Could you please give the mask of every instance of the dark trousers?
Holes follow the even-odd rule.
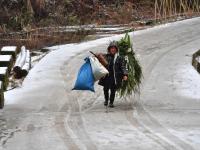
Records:
[[[110,99],[110,103],[113,104],[115,98],[116,88],[114,87],[105,87],[105,85],[103,89],[104,91],[104,97],[106,102],[108,102]],[[109,96],[109,92],[110,90],[110,94]]]

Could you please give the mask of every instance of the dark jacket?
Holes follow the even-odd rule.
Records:
[[[106,66],[107,70],[108,68],[109,74],[103,78],[100,79],[99,84],[100,85],[108,87],[111,87],[111,89],[114,85],[114,88],[118,88],[120,87],[122,82],[123,76],[128,75],[128,68],[127,70],[125,59],[122,57],[117,55],[113,56],[112,55],[108,53],[109,54],[105,54],[104,56],[108,62],[108,65]]]

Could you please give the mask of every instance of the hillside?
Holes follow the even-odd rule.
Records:
[[[147,0],[149,1],[141,0],[108,0],[110,1],[102,0],[78,0],[80,1],[72,0],[56,0],[58,1],[50,0],[1,0],[0,4],[1,8],[0,13],[0,24],[2,29],[11,30],[20,30],[28,26],[32,27],[58,25],[72,25],[95,24],[93,23],[100,24],[122,24],[129,23],[132,21],[138,20],[146,18],[150,18],[154,17],[154,4],[153,0]]]
[[[0,32],[21,30],[25,28],[29,28],[49,26],[81,25],[86,24],[125,24],[136,21],[140,20],[144,20],[162,18],[166,18],[182,14],[193,15],[200,12],[200,4],[198,0],[133,0],[72,0],[10,0],[0,0]]]

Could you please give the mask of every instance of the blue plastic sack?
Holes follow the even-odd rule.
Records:
[[[78,74],[74,88],[71,90],[89,90],[94,92],[94,77],[93,75],[91,66],[89,58],[85,58],[85,62],[81,67]]]

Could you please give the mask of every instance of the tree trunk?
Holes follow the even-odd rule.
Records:
[[[42,17],[46,16],[47,12],[46,14],[45,7],[45,0],[29,0],[31,3],[31,5],[33,9],[36,16]]]

